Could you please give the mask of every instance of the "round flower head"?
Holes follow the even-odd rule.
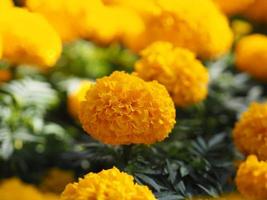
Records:
[[[123,172],[120,172],[117,168],[113,168],[108,170],[104,170],[99,173],[95,174],[96,173],[91,173],[87,174],[84,178],[80,178],[78,182],[72,184],[68,184],[61,196],[60,200],[94,200],[98,199],[105,200],[156,200],[152,193],[147,186],[142,186],[134,183],[133,177]]]
[[[267,82],[267,37],[263,35],[257,34],[253,34],[255,35],[250,35],[242,38],[237,45],[235,52],[236,56],[236,67],[240,70],[248,73],[252,76]]]
[[[208,72],[206,68],[196,59],[194,54],[188,50],[182,48],[174,47],[171,43],[165,42],[155,42],[142,51],[141,55],[141,59],[137,62],[135,66],[135,70],[138,76],[147,81],[156,80],[165,86],[169,92],[174,101],[177,106],[187,106],[202,101],[207,96],[208,86]]]
[[[247,9],[255,0],[214,0],[214,1],[225,14],[230,15],[238,14]]]
[[[257,157],[253,155],[251,155],[240,166],[237,173],[236,180],[236,184],[239,191],[244,197],[246,197],[251,200],[263,200],[267,199],[267,189],[266,185],[267,181],[267,162],[262,161],[258,161]]]
[[[80,115],[79,116],[84,129],[93,137],[107,144],[137,144],[141,143],[146,144],[150,144],[162,140],[168,136],[174,125],[175,121],[175,108],[173,102],[164,86],[163,86],[156,82],[146,82],[136,76],[127,74],[123,72],[115,72],[110,76],[99,79],[96,83],[88,92],[86,96],[86,100],[81,103]]]
[[[76,85],[75,86],[74,90],[72,90],[68,96],[68,110],[71,115],[76,119],[78,119],[80,107],[80,103],[84,100],[87,92],[91,87],[93,84],[93,82],[84,80],[86,81],[82,81]]]
[[[248,7],[248,9],[244,12],[247,17],[249,17],[249,18],[259,22],[267,23],[267,14],[266,16],[267,8],[267,1],[265,0],[254,0],[254,3]]]
[[[263,160],[267,160],[267,122],[266,124],[267,116],[267,103],[262,104],[256,103],[252,103],[247,111],[242,114],[240,119],[236,124],[233,131],[234,142],[239,150],[246,155],[253,154],[257,155],[259,159]]]
[[[42,193],[41,193],[34,187],[30,185],[23,183],[18,179],[14,178],[12,178],[10,179],[5,180],[1,183],[0,184],[0,194],[1,200],[16,200],[14,199],[23,200],[44,200]]]
[[[11,8],[0,12],[0,34],[2,35],[3,43],[3,58],[7,59],[14,63],[21,63],[34,64],[44,66],[51,66],[55,64],[60,55],[61,51],[61,42],[59,37],[52,27],[43,17],[38,14],[32,13],[25,9],[19,8]]]
[[[211,0],[188,0],[184,1],[180,0],[155,0],[156,5],[160,10],[160,12],[152,15],[145,20],[146,30],[137,37],[133,38],[129,41],[126,41],[127,45],[132,49],[136,51],[140,51],[155,41],[167,41],[172,43],[176,46],[187,48],[203,58],[213,58],[221,55],[228,51],[232,44],[233,36],[226,17],[225,17]]]

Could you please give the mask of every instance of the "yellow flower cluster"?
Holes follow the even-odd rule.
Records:
[[[244,13],[246,16],[256,21],[261,22],[267,23],[267,14],[266,16],[267,10],[267,1],[265,0],[254,0],[254,3],[248,7],[248,8]]]
[[[174,104],[165,87],[154,81],[152,82],[146,82],[136,76],[127,74],[123,72],[114,72],[111,76],[98,79],[96,83],[87,93],[86,100],[81,103],[80,115],[79,117],[84,129],[95,138],[107,144],[128,144],[139,143],[150,144],[162,140],[168,136],[174,125],[175,121],[175,109]]]
[[[193,53],[186,49],[175,47],[170,43],[166,42],[155,42],[149,46],[141,52],[141,59],[137,62],[135,66],[135,70],[138,76],[147,81],[157,80],[157,81],[165,86],[173,99],[173,100],[177,106],[186,106],[194,104],[199,102],[203,100],[207,96],[208,86],[208,81],[209,77],[207,69],[198,61]]]
[[[51,194],[44,194],[39,191],[33,186],[23,183],[18,179],[16,178],[11,178],[13,179],[8,179],[4,181],[0,184],[0,199],[3,200],[50,200],[58,200],[59,198],[58,196]]]
[[[40,186],[40,189],[44,192],[49,192],[59,194],[64,190],[66,185],[74,181],[74,176],[73,172],[69,171],[65,171],[57,168],[54,168],[49,171],[48,172],[48,173],[44,178]]]
[[[93,84],[93,82],[84,80],[86,81],[82,81],[77,85],[75,87],[70,93],[68,96],[68,100],[67,102],[68,106],[68,110],[71,115],[76,119],[78,119],[80,107],[80,103],[85,100],[86,95],[88,90],[90,89]]]
[[[260,79],[264,81],[267,81],[267,67],[266,69],[267,63],[267,37],[264,35],[257,34],[253,34],[245,37],[241,39],[237,45],[235,52],[236,56],[236,67],[242,71],[244,71],[255,77]]]
[[[237,147],[240,151],[246,155],[253,154],[257,155],[259,159],[263,160],[267,160],[267,122],[266,124],[267,116],[267,103],[262,104],[256,103],[252,103],[247,111],[243,113],[240,119],[236,124],[233,131],[234,141]]]
[[[62,194],[60,200],[104,200],[156,200],[151,191],[146,186],[142,186],[134,183],[133,177],[123,172],[120,172],[117,168],[113,168],[108,170],[104,170],[97,174],[93,173],[86,174],[83,179],[79,179],[79,182],[74,183],[68,185]]]
[[[136,51],[140,51],[150,44],[156,41],[168,41],[172,43],[176,46],[187,48],[203,58],[213,58],[221,55],[228,51],[232,44],[233,36],[226,17],[221,13],[214,3],[210,0],[197,0],[199,1],[191,0],[182,1],[166,0],[154,0],[155,3],[158,9],[153,9],[154,12],[148,13],[144,19],[146,30],[136,37],[126,42],[130,48]]]
[[[236,180],[237,187],[239,191],[243,196],[248,198],[251,200],[263,200],[267,199],[267,188],[266,184],[267,180],[267,162],[262,161],[258,161],[257,157],[253,155],[251,155],[240,166],[237,173]]]
[[[214,0],[214,1],[225,14],[230,15],[238,14],[246,10],[255,0]]]
[[[220,197],[216,198],[206,197],[195,197],[189,200],[247,200],[249,199],[245,199],[241,194],[237,193],[231,193],[229,194],[225,194]]]
[[[3,49],[3,58],[8,60],[14,63],[26,63],[39,65],[44,66],[49,66],[54,65],[60,55],[61,51],[61,42],[59,37],[55,31],[52,27],[43,17],[38,14],[32,13],[25,9],[12,7],[1,10],[0,15],[0,36],[2,37]]]
[[[142,19],[133,11],[129,9],[116,6],[105,6],[101,0],[93,0],[89,1],[79,0],[56,0],[58,1],[50,0],[26,0],[26,6],[31,10],[40,13],[47,18],[47,19],[55,28],[61,36],[63,41],[68,41],[76,39],[80,37],[92,39],[101,43],[109,43],[118,40],[122,40],[123,38],[134,37],[144,29]]]

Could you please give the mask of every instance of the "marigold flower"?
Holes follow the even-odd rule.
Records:
[[[123,72],[114,72],[111,76],[98,79],[95,85],[87,92],[86,100],[81,103],[80,115],[79,116],[84,129],[95,138],[107,144],[126,144],[137,143],[150,144],[162,140],[168,136],[174,125],[175,121],[175,108],[173,102],[164,86],[154,81],[152,82],[146,82],[136,76],[127,74]]]
[[[117,168],[113,168],[108,170],[104,170],[98,173],[91,173],[87,174],[84,178],[80,178],[78,182],[72,184],[68,184],[61,196],[60,200],[77,200],[75,199],[84,200],[94,200],[98,199],[105,200],[120,200],[124,199],[131,200],[157,200],[147,186],[142,186],[134,183],[133,177],[123,172],[120,172]]]
[[[252,76],[262,80],[267,81],[267,67],[266,69],[267,63],[267,37],[263,35],[258,34],[254,34],[242,38],[237,45],[235,52],[236,56],[236,67],[240,70],[248,73]]]
[[[240,119],[236,124],[233,131],[234,142],[239,150],[246,155],[253,154],[257,155],[259,159],[263,160],[267,160],[267,126],[266,122],[267,118],[267,103],[260,104],[258,103],[252,103],[249,107],[247,111],[242,114]]]
[[[247,9],[255,0],[214,0],[214,1],[225,14],[230,15],[238,14]]]
[[[239,191],[243,196],[248,198],[251,200],[262,200],[267,199],[267,189],[266,185],[267,181],[267,162],[263,161],[258,161],[257,157],[255,155],[251,155],[241,164],[238,170],[236,178],[236,184]]]
[[[197,0],[199,1],[191,0],[182,1],[166,0],[155,0],[156,4],[160,9],[160,13],[149,17],[145,20],[146,30],[136,38],[131,38],[131,40],[126,42],[127,46],[128,46],[135,51],[139,51],[156,41],[167,41],[172,43],[176,46],[187,48],[203,58],[213,58],[221,55],[228,51],[232,44],[233,36],[226,17],[221,13],[214,3],[210,0]]]
[[[55,200],[59,198],[55,195],[51,194],[44,194],[37,190],[34,186],[22,182],[18,179],[16,178],[12,178],[10,179],[4,180],[0,185],[0,194],[1,200],[16,200],[14,199],[23,200]]]
[[[44,192],[49,192],[58,194],[62,193],[65,188],[66,185],[74,181],[74,174],[70,171],[63,170],[56,168],[54,168],[50,170],[44,178],[40,186],[40,189]]]
[[[267,8],[267,1],[265,0],[254,0],[254,3],[250,5],[246,11],[245,10],[244,14],[251,19],[255,20],[255,21],[267,23],[267,14],[266,16]]]
[[[93,82],[84,80],[86,81],[81,81],[79,84],[75,85],[74,91],[73,89],[68,96],[68,110],[71,115],[76,119],[78,119],[80,107],[80,103],[85,100],[86,95],[88,90],[90,89],[93,84]]]
[[[38,14],[32,13],[25,9],[19,8],[11,8],[4,11],[0,12],[0,32],[2,36],[3,42],[3,58],[7,59],[12,62],[17,63],[26,63],[39,65],[44,66],[51,66],[55,64],[60,55],[61,51],[61,42],[59,37],[51,26],[43,17]]]
[[[175,47],[170,43],[166,42],[155,42],[142,51],[141,55],[141,59],[135,64],[135,70],[138,76],[147,81],[156,80],[165,86],[169,92],[174,101],[177,106],[187,106],[201,101],[207,96],[208,86],[208,72],[206,68],[195,57],[193,53],[186,49]]]

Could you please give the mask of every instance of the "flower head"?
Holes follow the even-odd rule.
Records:
[[[96,83],[87,93],[86,100],[81,103],[80,115],[80,121],[82,124],[84,129],[93,137],[107,144],[124,144],[139,143],[150,144],[162,140],[168,136],[174,125],[175,121],[175,108],[173,102],[164,86],[163,86],[156,82],[146,82],[136,76],[127,74],[123,72],[114,72],[111,76],[98,79]]]
[[[252,103],[254,104],[251,104],[248,110],[242,114],[240,119],[236,124],[233,131],[234,142],[239,150],[246,155],[253,154],[257,155],[259,159],[263,160],[267,160],[267,126],[266,122],[267,118],[267,103],[262,104],[256,103]]]
[[[251,200],[262,200],[267,199],[267,189],[266,185],[267,181],[267,162],[262,161],[258,161],[257,157],[253,155],[251,155],[240,166],[237,173],[236,180],[236,184],[239,191],[243,196],[248,198]]]
[[[248,8],[255,0],[214,0],[214,1],[219,7],[222,11],[228,15],[233,15],[238,14],[242,12]]]
[[[177,106],[187,106],[201,101],[207,96],[208,86],[208,77],[209,77],[207,69],[196,59],[194,54],[188,50],[182,48],[174,47],[171,43],[165,42],[155,42],[142,51],[141,55],[141,59],[137,62],[135,66],[135,70],[138,76],[147,81],[156,80],[160,83],[164,85],[167,89],[174,101]]]
[[[226,17],[221,13],[214,3],[210,0],[197,0],[199,1],[191,0],[182,1],[166,0],[154,0],[155,4],[159,8],[160,12],[150,14],[150,17],[144,18],[146,30],[136,38],[131,38],[131,40],[126,42],[129,47],[135,51],[139,51],[156,41],[167,41],[172,43],[176,46],[187,48],[204,58],[213,58],[221,55],[228,51],[232,43],[233,36]]]
[[[90,173],[86,175],[82,180],[82,178],[77,182],[72,184],[68,184],[61,196],[60,200],[94,200],[98,199],[105,200],[123,200],[121,199],[130,200],[156,200],[151,191],[146,186],[142,186],[137,184],[133,182],[133,177],[123,172],[120,172],[117,168],[113,168],[108,170],[104,170],[99,173],[95,174],[96,173]]]
[[[242,38],[237,45],[235,52],[236,54],[236,66],[239,70],[244,71],[255,77],[264,81],[267,81],[267,67],[266,69],[267,61],[267,37],[264,35],[257,34],[253,34]]]
[[[60,55],[61,51],[61,42],[59,37],[52,27],[43,17],[38,14],[29,12],[25,9],[19,8],[10,8],[0,12],[0,34],[2,35],[3,43],[3,58],[4,58],[14,63],[21,63],[34,64],[44,66],[51,66],[55,64]]]
[[[74,175],[71,171],[67,171],[56,168],[54,168],[50,170],[44,178],[40,186],[41,190],[45,192],[49,192],[59,194],[63,191],[66,185],[74,181]]]
[[[88,90],[92,87],[93,83],[93,82],[87,80],[83,80],[85,81],[82,81],[72,90],[68,96],[68,110],[71,115],[76,119],[78,119],[79,112],[80,108],[80,103],[85,100],[86,95]]]

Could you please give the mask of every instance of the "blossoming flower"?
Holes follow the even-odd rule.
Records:
[[[59,194],[63,191],[66,185],[70,183],[74,180],[74,174],[70,171],[63,170],[56,168],[54,168],[50,170],[44,178],[40,186],[41,190],[44,192],[49,192]]]
[[[5,180],[4,181],[0,183],[0,194],[1,200],[16,200],[14,199],[23,200],[55,200],[59,198],[55,195],[51,194],[44,194],[37,190],[35,187],[28,184],[26,184],[20,181],[20,180],[16,178],[13,178]]]
[[[43,17],[38,14],[32,13],[25,9],[19,8],[9,8],[11,9],[6,9],[0,12],[0,34],[2,35],[3,45],[3,58],[15,63],[26,63],[39,65],[44,66],[50,66],[54,64],[60,56],[61,50],[61,42],[59,37],[52,27]]]
[[[139,143],[150,144],[162,140],[168,136],[174,125],[175,121],[175,110],[173,102],[164,86],[163,86],[156,82],[146,82],[136,76],[127,74],[123,72],[114,72],[111,76],[98,79],[96,83],[87,93],[86,100],[81,103],[80,115],[79,116],[84,129],[93,137],[107,144],[124,144]]]
[[[201,0],[197,1],[193,0],[180,1],[166,0],[155,0],[157,6],[160,10],[160,12],[149,17],[145,21],[145,31],[136,38],[131,38],[131,40],[126,42],[127,46],[136,51],[140,51],[152,43],[159,40],[171,42],[176,46],[187,48],[204,58],[213,58],[223,54],[228,51],[232,43],[233,36],[226,17],[221,13],[214,3],[210,0]]]
[[[233,131],[234,141],[237,147],[240,151],[246,155],[253,154],[257,155],[259,159],[263,160],[267,160],[267,126],[266,122],[267,118],[267,103],[260,104],[258,103],[252,103],[249,107],[247,111],[242,114],[240,119],[236,124]]]
[[[251,155],[242,163],[238,170],[236,178],[236,184],[239,191],[243,196],[248,198],[252,200],[262,200],[267,199],[267,189],[266,185],[267,181],[267,162],[263,161],[258,161],[257,157],[253,155]]]
[[[141,59],[137,62],[135,66],[135,70],[138,76],[147,81],[156,80],[165,86],[169,92],[174,101],[177,106],[187,106],[201,101],[207,96],[208,86],[208,72],[206,68],[196,59],[194,54],[188,50],[182,48],[174,47],[171,43],[165,42],[155,42],[142,51],[141,55]]]
[[[84,178],[80,178],[78,182],[68,185],[62,194],[60,200],[94,200],[98,199],[105,200],[156,200],[152,193],[147,186],[142,186],[137,184],[133,182],[133,177],[123,172],[120,172],[117,168],[113,168],[108,170],[104,170],[99,173],[95,174],[96,173],[91,173],[87,174]]]
[[[72,90],[68,96],[68,110],[71,115],[76,119],[78,119],[79,112],[80,108],[80,104],[84,99],[85,101],[86,94],[89,89],[90,89],[93,84],[93,82],[89,81],[82,81],[77,85],[76,86],[73,91]]]
[[[228,15],[231,15],[238,14],[247,9],[255,0],[214,0],[214,1],[219,7],[222,11]]]
[[[267,14],[266,16],[267,8],[267,1],[265,0],[254,0],[254,3],[248,7],[248,9],[244,12],[245,16],[249,17],[249,18],[259,22],[262,22],[267,23]]]
[[[245,37],[241,39],[237,45],[235,52],[236,56],[236,67],[240,70],[246,72],[255,77],[265,81],[267,80],[267,67],[266,69],[267,61],[267,37],[264,35],[258,34],[254,34]]]

